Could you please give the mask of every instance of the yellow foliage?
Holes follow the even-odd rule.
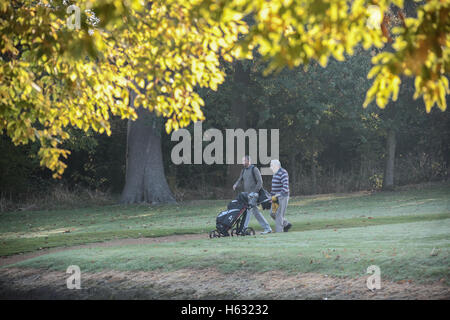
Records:
[[[123,118],[136,119],[135,109],[130,103],[129,91],[135,91],[137,104],[167,118],[165,126],[167,132],[186,126],[192,121],[205,119],[201,107],[205,104],[194,88],[207,87],[216,91],[226,76],[220,65],[220,58],[230,63],[235,59],[252,59],[254,49],[269,60],[268,72],[288,66],[308,65],[312,58],[325,67],[330,56],[343,61],[346,55],[352,55],[361,43],[366,50],[372,47],[382,48],[387,40],[376,26],[391,4],[403,7],[403,0],[321,0],[156,0],[151,2],[106,0],[100,1],[88,0],[81,3],[82,19],[92,18],[92,13],[86,13],[85,9],[93,9],[103,26],[98,28],[90,23],[82,23],[79,30],[67,28],[67,11],[56,8],[49,0],[37,1],[0,0],[0,127],[17,144],[37,139],[42,143],[38,154],[42,164],[53,171],[56,178],[64,172],[65,164],[59,159],[67,157],[70,152],[57,148],[68,136],[65,128],[70,125],[86,130],[110,133],[109,115],[119,115]],[[364,106],[375,100],[380,107],[384,107],[391,97],[397,99],[401,75],[416,77],[414,98],[423,97],[428,113],[435,103],[442,110],[446,109],[446,96],[449,92],[448,78],[450,53],[449,1],[430,0],[420,7],[417,18],[406,18],[404,27],[395,28],[394,53],[384,52],[373,58],[374,66],[367,77],[374,79],[372,87],[368,90]],[[248,25],[243,18],[252,15],[256,24]],[[45,128],[38,130],[37,123]]]

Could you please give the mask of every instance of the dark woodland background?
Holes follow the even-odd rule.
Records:
[[[291,195],[300,195],[382,189],[388,175],[393,175],[393,187],[448,180],[450,155],[450,117],[448,111],[442,112],[436,107],[427,115],[422,99],[413,100],[414,85],[411,79],[403,79],[398,101],[392,102],[384,109],[380,109],[373,103],[365,109],[361,106],[371,82],[366,76],[371,67],[370,60],[376,51],[360,51],[344,62],[330,61],[326,69],[312,62],[307,70],[301,67],[263,77],[265,63],[259,59],[224,64],[227,74],[226,82],[216,91],[197,89],[205,101],[203,131],[213,127],[222,130],[233,128],[280,129],[280,162],[289,171]],[[14,146],[6,135],[2,135],[0,141],[0,210],[24,210],[97,203],[116,203],[124,187],[126,166],[127,120],[112,118],[112,136],[71,129],[71,139],[65,142],[63,147],[71,151],[63,178],[59,180],[52,179],[50,170],[40,167],[37,155],[38,145]],[[153,151],[162,153],[166,178],[172,192],[177,200],[230,198],[233,194],[232,186],[242,167],[238,165],[174,165],[170,160],[171,149],[177,142],[172,142],[161,124],[160,134],[162,146]],[[270,189],[271,176],[264,176],[265,188]],[[193,132],[193,124],[187,128]]]

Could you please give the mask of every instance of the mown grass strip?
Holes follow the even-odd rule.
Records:
[[[225,273],[282,271],[300,276],[306,272],[319,273],[339,277],[361,277],[367,275],[367,268],[372,265],[378,265],[381,270],[382,282],[388,279],[395,281],[411,279],[415,281],[439,281],[447,283],[450,275],[449,263],[450,241],[448,234],[450,219],[424,221],[332,230],[327,229],[273,234],[265,236],[210,239],[157,243],[150,245],[128,245],[109,247],[84,248],[75,250],[68,250],[41,256],[15,264],[14,267],[35,268],[64,271],[70,265],[78,265],[83,272],[99,272],[107,270],[130,271],[173,271],[187,268],[201,270],[207,268],[213,268]]]
[[[208,231],[214,229],[215,226],[205,226],[201,227],[185,227],[178,229],[171,228],[145,229],[124,230],[102,231],[57,234],[46,237],[8,239],[0,240],[0,256],[6,256],[21,253],[30,252],[46,248],[63,247],[67,247],[89,243],[102,242],[118,239],[167,236],[171,235],[188,234],[198,234],[205,233],[206,238]],[[294,220],[291,231],[304,231],[328,229],[354,228],[359,227],[412,222],[428,221],[446,219],[450,217],[450,212],[444,212],[446,213],[432,214],[393,216],[371,217],[360,218],[319,220],[304,222],[300,220]],[[260,225],[251,224],[256,230]]]

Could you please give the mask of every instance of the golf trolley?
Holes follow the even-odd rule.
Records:
[[[244,228],[245,221],[250,209],[257,205],[258,195],[257,193],[249,193],[243,192],[239,194],[237,199],[230,202],[227,207],[227,210],[220,212],[216,219],[216,229],[209,232],[209,237],[212,238],[224,237],[233,236],[240,236],[255,235],[255,230],[250,227]]]

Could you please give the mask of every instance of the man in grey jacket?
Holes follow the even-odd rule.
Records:
[[[256,166],[251,165],[251,160],[250,156],[246,155],[242,159],[244,167],[237,181],[233,186],[233,191],[243,182],[244,187],[244,191],[249,193],[254,192],[258,193],[262,187],[263,183],[261,174],[259,170]],[[261,234],[267,234],[272,232],[270,225],[258,209],[259,208],[255,207],[250,209],[248,214],[244,223],[244,229],[247,228],[249,223],[251,214],[253,214],[263,229],[263,233],[262,231]]]

